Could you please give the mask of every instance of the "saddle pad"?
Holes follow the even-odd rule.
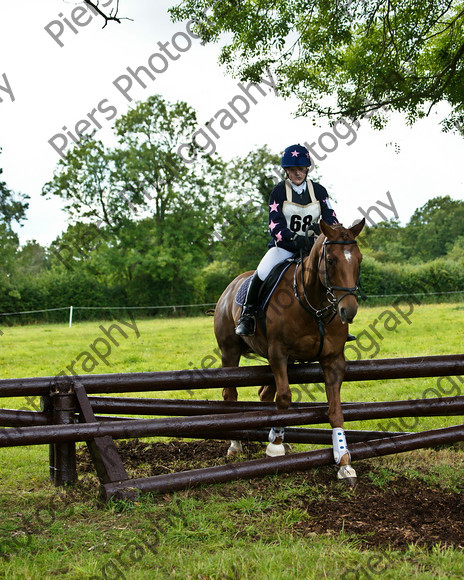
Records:
[[[239,306],[243,306],[249,286],[251,281],[252,275],[251,275],[245,279],[240,286],[238,290],[234,299],[235,303]]]
[[[259,293],[259,299],[258,310],[265,310],[272,295],[275,289],[279,283],[283,275],[292,264],[298,261],[291,258],[281,263],[276,265],[271,271],[263,283]],[[252,274],[243,281],[238,290],[234,299],[235,303],[239,306],[243,306],[251,280]]]

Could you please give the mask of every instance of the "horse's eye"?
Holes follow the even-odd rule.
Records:
[[[329,258],[328,257],[327,262],[329,265],[333,265],[334,264],[334,260],[331,258]]]

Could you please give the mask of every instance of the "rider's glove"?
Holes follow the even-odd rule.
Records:
[[[313,242],[313,238],[311,235],[309,238],[303,235],[294,234],[293,238],[293,242],[296,247],[305,251],[310,251],[313,245],[314,241]]]

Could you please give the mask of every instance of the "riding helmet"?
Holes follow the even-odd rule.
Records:
[[[287,147],[284,151],[281,160],[281,167],[283,168],[287,167],[304,166],[308,167],[311,166],[311,162],[308,150],[303,145],[298,144]]]

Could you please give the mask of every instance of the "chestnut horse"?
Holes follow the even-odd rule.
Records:
[[[328,406],[328,417],[333,430],[333,449],[335,462],[339,465],[338,478],[354,484],[356,474],[350,463],[350,457],[343,428],[343,416],[340,397],[340,390],[345,370],[344,346],[347,338],[348,326],[357,314],[360,265],[362,256],[355,239],[366,224],[364,219],[347,230],[340,224],[332,226],[320,221],[321,234],[317,239],[310,253],[297,265],[288,268],[274,291],[265,313],[265,333],[258,323],[255,335],[243,337],[235,334],[235,328],[242,309],[233,301],[240,286],[252,272],[241,274],[230,283],[221,296],[216,306],[214,325],[217,342],[221,351],[223,367],[237,367],[242,354],[252,352],[268,359],[275,379],[275,386],[262,386],[259,390],[260,400],[272,403],[276,395],[276,409],[281,410],[289,408],[291,400],[287,371],[287,363],[297,361],[304,362],[318,360],[323,370]],[[283,444],[284,430],[280,428],[271,428],[266,454],[270,456],[285,455],[285,449]],[[237,401],[237,388],[223,388],[223,400],[228,401]],[[241,443],[233,440],[227,454],[232,455],[241,451]]]

